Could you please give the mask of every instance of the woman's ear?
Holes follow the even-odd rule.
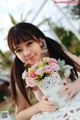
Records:
[[[41,38],[38,39],[40,40],[38,40],[40,45],[43,50],[48,48],[47,47],[45,40]]]

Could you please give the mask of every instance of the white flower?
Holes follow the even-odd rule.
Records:
[[[70,70],[66,70],[64,73],[64,75],[66,78],[69,77],[70,73]]]
[[[25,81],[27,74],[26,69],[22,74],[22,79],[24,79]]]

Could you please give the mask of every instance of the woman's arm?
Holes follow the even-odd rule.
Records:
[[[80,65],[80,58],[75,55],[74,55],[68,51],[64,51],[73,61]]]
[[[15,107],[16,105],[15,110],[16,116],[16,120],[28,120],[35,114],[39,112],[47,112],[56,110],[57,106],[53,103],[47,100],[47,98],[45,97],[42,98],[41,101],[32,106],[29,106],[29,105],[21,93],[19,89],[17,90],[18,96],[18,106],[16,103]]]
[[[17,92],[18,104],[15,105],[15,108],[16,120],[28,120],[32,115],[37,113],[38,111],[39,113],[38,108],[37,106],[30,107],[30,106],[25,99],[21,93],[18,87],[17,86],[16,84]]]
[[[35,95],[36,98],[39,102],[42,98],[43,95],[44,97],[44,95],[41,90],[40,90],[38,86],[37,86],[32,89],[32,90]]]
[[[38,105],[39,104],[36,104],[28,108],[26,108],[20,111],[16,114],[16,120],[28,120],[35,114],[39,112]],[[17,111],[18,109],[18,107],[16,106]]]

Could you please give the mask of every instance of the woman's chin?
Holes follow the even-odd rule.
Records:
[[[29,63],[30,65],[34,65],[38,60],[33,60],[35,61],[30,61]]]
[[[41,59],[42,58],[35,57],[31,59],[27,62],[31,65],[34,65],[35,63]]]

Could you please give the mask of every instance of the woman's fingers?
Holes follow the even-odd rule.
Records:
[[[65,91],[69,88],[68,83],[66,79],[65,79],[63,80],[62,81],[62,86],[59,91],[59,95],[62,96],[63,96]]]
[[[44,96],[42,96],[42,100],[48,100],[48,96],[46,95]]]
[[[41,102],[40,100],[39,107],[40,111],[41,111],[45,112],[44,111],[48,112],[55,111],[58,107],[56,103],[52,101],[50,101],[48,100],[48,96],[43,96]]]
[[[68,89],[64,91],[63,96],[68,95],[69,96],[71,92],[71,91],[72,90]]]
[[[63,96],[68,89],[70,87],[67,85],[62,85],[62,86],[59,91],[60,92],[58,92],[60,96]]]
[[[50,107],[47,107],[45,111],[47,112],[51,112],[57,110],[57,107],[52,106],[48,106]]]
[[[62,84],[65,85],[69,84],[68,83],[66,79],[64,79],[63,81],[62,79]]]
[[[59,107],[55,104],[52,104],[54,103],[49,101],[47,105],[46,104],[46,109],[44,110],[49,111],[54,111]]]
[[[50,101],[48,103],[49,106],[56,106],[58,105],[54,102]]]
[[[50,101],[48,100],[48,96],[47,95],[45,96],[43,96],[42,99],[43,100],[49,101],[46,103],[50,106],[57,106],[56,102],[52,101]]]
[[[67,97],[67,100],[71,100],[71,99],[75,94],[73,91],[69,93]]]

